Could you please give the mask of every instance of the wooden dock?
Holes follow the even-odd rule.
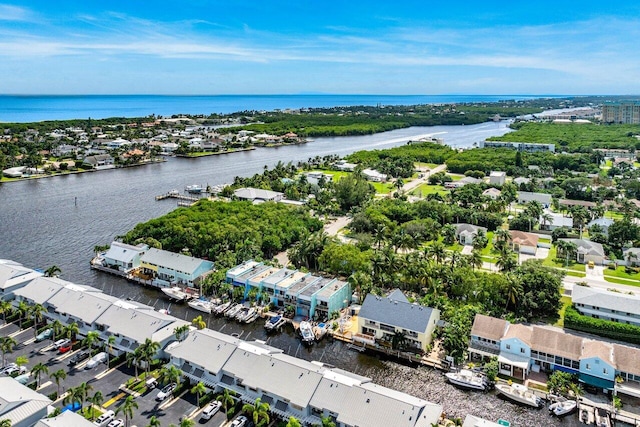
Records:
[[[168,199],[169,198],[176,199],[180,201],[184,201],[191,202],[193,203],[198,201],[202,198],[207,198],[206,196],[204,197],[196,197],[182,194],[173,192],[169,192],[164,194],[156,196],[155,198],[157,201],[162,200]]]

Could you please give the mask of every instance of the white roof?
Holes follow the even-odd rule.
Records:
[[[130,245],[115,241],[111,243],[109,250],[106,253],[104,257],[110,259],[116,260],[125,263],[131,263],[135,257],[145,251],[149,247],[145,245],[139,246]]]
[[[53,402],[45,396],[21,384],[13,378],[9,377],[0,377],[0,420],[9,419],[14,426],[20,425],[39,412],[44,411],[46,414],[46,408]]]
[[[235,196],[241,199],[248,200],[263,200],[268,201],[273,200],[284,194],[282,193],[273,191],[254,188],[240,188],[234,191]]]
[[[213,264],[211,261],[207,261],[197,258],[184,255],[155,248],[149,248],[145,254],[141,257],[141,261],[176,271],[186,272],[188,274],[192,274],[204,263],[208,263],[213,269]]]
[[[58,291],[57,293],[47,300],[47,304],[52,305],[58,313],[66,313],[90,325],[118,299],[99,292],[77,290],[67,287]]]
[[[119,306],[114,303],[96,319],[96,323],[105,326],[106,331],[126,337],[138,343],[143,342],[148,338],[156,342],[160,342],[174,335],[174,328],[190,323],[151,309],[133,309]]]
[[[14,294],[34,302],[36,304],[42,304],[45,302],[56,293],[70,283],[58,278],[41,276],[35,279],[23,287],[14,291]]]
[[[201,367],[214,374],[219,372],[233,353],[238,347],[240,340],[231,336],[207,329],[191,331],[186,338],[179,344],[167,351],[172,357],[186,360]]]
[[[611,310],[615,310],[622,315],[628,313],[640,315],[640,297],[618,292],[611,292],[606,290],[576,285],[572,291],[572,302],[575,304],[582,304]]]
[[[5,263],[0,263],[0,288],[5,290],[17,285],[27,282],[43,275],[41,273],[35,271],[17,264]]]
[[[65,411],[59,415],[49,418],[44,418],[40,420],[36,423],[34,427],[96,427],[93,423],[82,416],[72,411]]]

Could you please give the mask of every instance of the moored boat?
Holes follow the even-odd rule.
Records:
[[[203,187],[199,185],[195,184],[194,185],[190,185],[186,186],[186,191],[193,194],[197,194],[202,193],[203,189]]]
[[[287,320],[282,316],[278,315],[270,318],[266,321],[264,327],[267,332],[267,333],[274,332],[280,329],[286,322]]]
[[[243,305],[238,303],[232,306],[224,313],[225,317],[232,318],[234,318],[243,307]]]
[[[236,321],[242,322],[248,314],[251,309],[249,307],[243,306],[236,314],[234,317]]]
[[[315,342],[315,337],[313,333],[312,324],[307,321],[301,321],[299,327],[300,333],[302,340],[303,345],[311,345]]]
[[[577,408],[577,402],[574,400],[567,400],[565,401],[552,403],[549,407],[549,411],[554,415],[561,417],[573,413]]]
[[[540,408],[543,404],[541,398],[537,396],[525,386],[515,383],[510,385],[504,384],[499,384],[495,386],[498,393],[513,401],[536,408]]]
[[[316,340],[319,341],[325,336],[327,332],[329,327],[328,323],[320,323],[313,327],[313,330],[315,337]]]
[[[170,299],[175,300],[179,302],[182,302],[189,298],[189,294],[182,289],[178,286],[169,287],[161,288],[161,291]]]
[[[458,387],[467,389],[478,390],[482,391],[486,390],[488,386],[488,382],[485,376],[479,373],[466,369],[462,369],[458,371],[446,373],[445,375],[450,383]]]
[[[227,301],[227,302],[221,304],[212,309],[212,313],[216,315],[220,315],[224,313],[231,307],[232,303],[231,301]]]
[[[194,299],[187,302],[188,306],[196,310],[210,314],[211,314],[213,307],[214,309],[214,304],[210,301],[206,299],[198,298],[200,299]]]

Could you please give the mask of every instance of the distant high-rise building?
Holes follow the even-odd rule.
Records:
[[[624,101],[620,102],[606,102],[602,107],[602,122],[607,123],[634,124],[640,124],[640,101]]]

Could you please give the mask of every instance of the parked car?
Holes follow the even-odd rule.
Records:
[[[52,330],[51,328],[47,328],[38,334],[35,339],[36,342],[40,342],[46,340],[44,339],[49,339],[52,335]]]
[[[98,364],[106,362],[108,356],[106,352],[100,352],[92,357],[89,361],[85,366],[85,369],[91,369],[95,368]]]
[[[121,419],[117,419],[112,421],[108,424],[108,427],[120,427],[124,426],[124,421]]]
[[[231,427],[244,427],[247,423],[247,418],[244,416],[242,415],[238,417],[232,422]]]
[[[93,424],[97,426],[103,427],[108,425],[115,417],[115,412],[111,410],[108,410],[101,415],[95,420]]]
[[[27,370],[26,366],[19,366],[16,364],[11,364],[11,365],[7,367],[4,371],[4,375],[10,376],[14,374],[19,374],[17,375],[23,374],[27,372]]]
[[[205,408],[202,413],[202,419],[207,420],[208,420],[214,415],[218,412],[221,406],[221,402],[217,401],[211,401]]]
[[[0,375],[2,375],[6,374],[6,370],[7,371],[18,366],[17,364],[13,363],[9,363],[1,368],[0,371]]]
[[[172,395],[173,391],[177,388],[177,384],[175,383],[170,383],[158,392],[156,399],[158,401],[162,401],[166,399],[168,397]]]
[[[70,359],[68,363],[68,365],[72,367],[77,365],[79,363],[89,358],[91,354],[90,355],[90,351],[86,350],[84,350],[77,353],[72,357]]]
[[[73,344],[70,342],[58,348],[59,355],[60,354],[66,353],[72,350]]]
[[[154,389],[157,385],[157,380],[155,377],[151,376],[150,376],[146,379],[145,383],[145,387],[150,390]]]
[[[65,339],[60,339],[56,341],[55,340],[54,347],[57,350],[61,347],[65,346],[71,343],[71,340],[69,339],[63,338]]]
[[[31,378],[31,373],[28,372],[21,375],[16,376],[15,379],[15,380],[24,385],[26,385],[29,381]]]

